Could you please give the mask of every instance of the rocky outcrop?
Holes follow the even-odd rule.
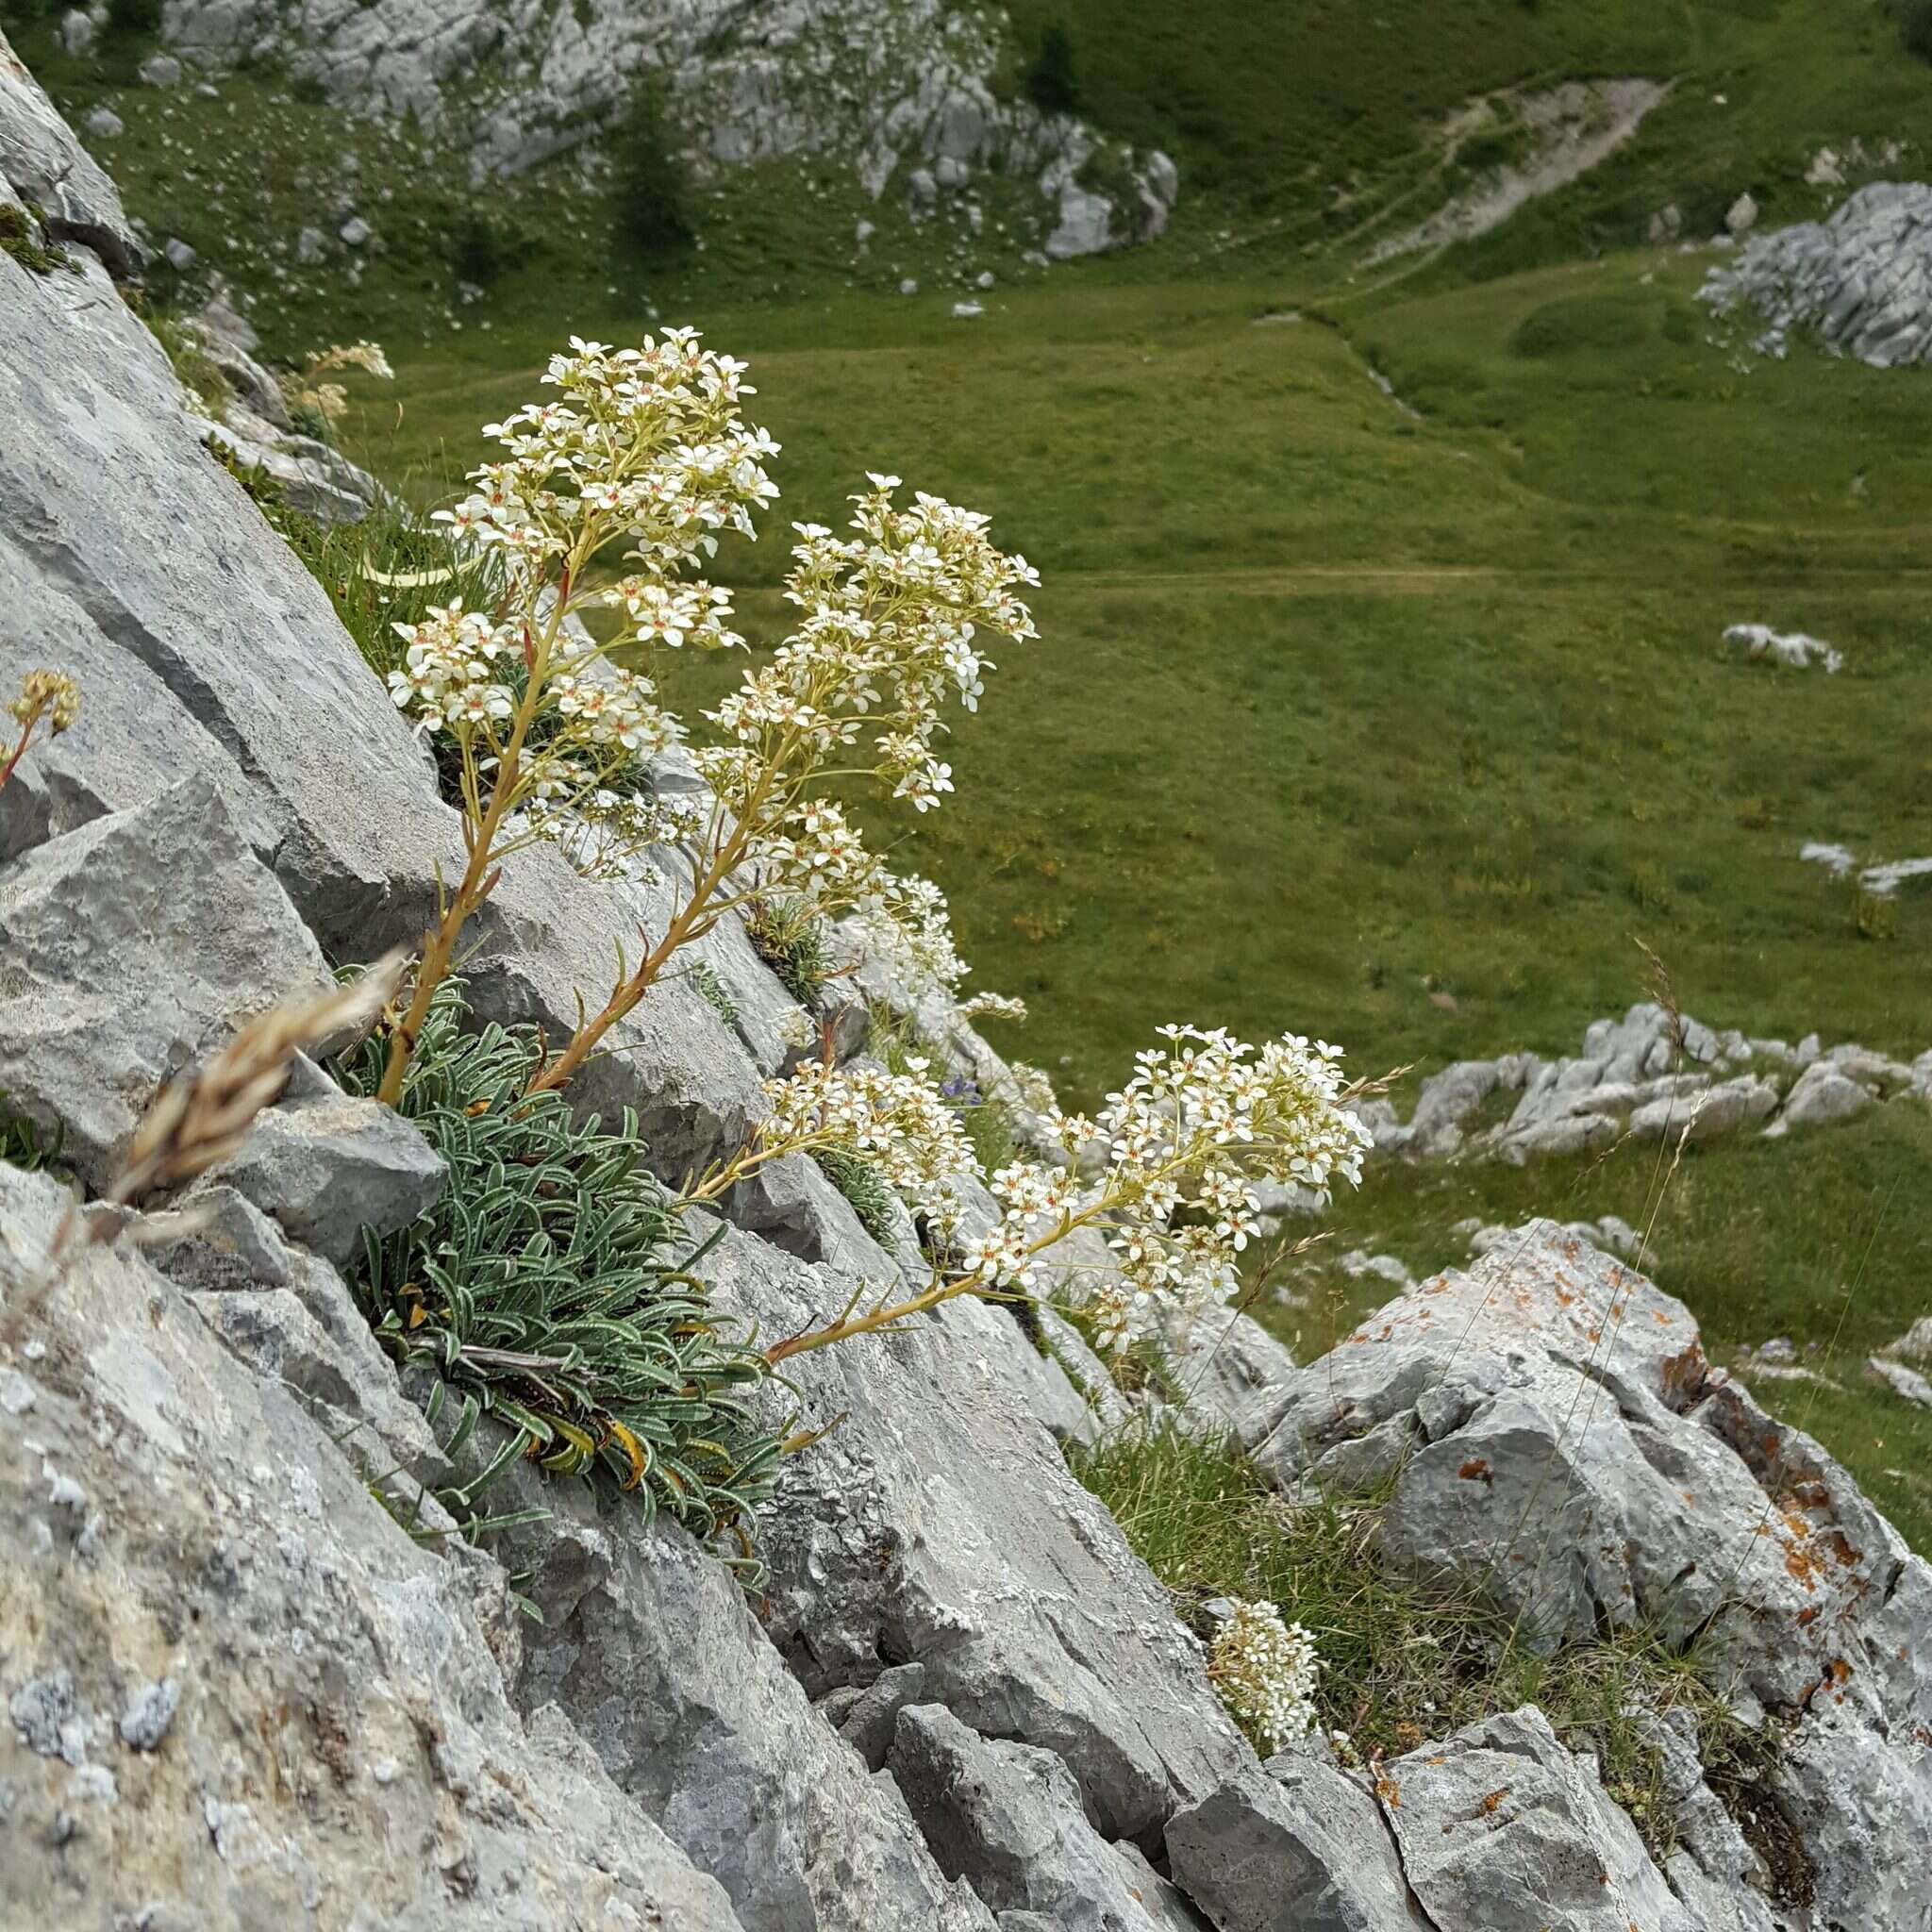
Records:
[[[1530,1052],[1457,1062],[1424,1080],[1409,1120],[1377,1116],[1374,1125],[1377,1149],[1409,1159],[1482,1158],[1520,1165],[1534,1158],[1594,1153],[1624,1140],[1696,1143],[1752,1126],[1771,1135],[1847,1117],[1875,1100],[1907,1097],[1922,1105],[1932,1099],[1932,1050],[1907,1064],[1848,1041],[1825,1051],[1815,1033],[1797,1044],[1717,1031],[1648,1002],[1633,1006],[1622,1020],[1601,1019],[1588,1028],[1578,1057],[1547,1060]]]
[[[1014,1396],[1029,1385],[1014,1369],[1032,1346],[1008,1313],[966,1298],[907,1331],[794,1357],[786,1365],[797,1429],[831,1431],[813,1455],[788,1463],[765,1527],[767,1628],[809,1690],[872,1682],[889,1663],[923,1665],[923,1694],[986,1734],[1049,1748],[1067,1763],[1090,1815],[1106,1836],[1157,1842],[1174,1807],[1205,1793],[1249,1754],[1207,1689],[1199,1646],[1143,1568],[1127,1555],[1104,1509],[1071,1477],[1049,1435]],[[826,1241],[829,1266],[796,1263],[761,1243],[727,1238],[715,1257],[715,1292],[723,1308],[751,1317],[765,1337],[789,1336],[837,1314],[857,1277],[890,1282],[890,1262],[855,1229]]]
[[[1606,1628],[1647,1627],[1675,1648],[1698,1641],[1739,1709],[1781,1727],[1782,1746],[1769,1787],[1816,1874],[1821,1924],[1920,1927],[1931,1922],[1925,1901],[1908,1902],[1876,1846],[1932,1831],[1932,1575],[1815,1441],[1771,1419],[1740,1386],[1706,1363],[1689,1311],[1630,1270],[1549,1224],[1534,1224],[1463,1273],[1443,1274],[1387,1307],[1242,1426],[1259,1462],[1291,1490],[1307,1482],[1332,1493],[1392,1485],[1382,1521],[1383,1555],[1397,1566],[1482,1588],[1533,1641],[1553,1645]]]
[[[793,1458],[763,1537],[762,1629],[731,1570],[668,1526],[515,1471],[541,1522],[519,1524],[503,1548],[547,1621],[523,1642],[500,1565],[462,1546],[432,1494],[458,1473],[375,1345],[337,1270],[360,1225],[407,1222],[438,1176],[414,1133],[302,1067],[283,1102],[189,1202],[156,1204],[45,1306],[35,1329],[87,1339],[5,1366],[8,1419],[46,1415],[54,1367],[122,1457],[111,1492],[84,1470],[78,1410],[45,1474],[85,1565],[111,1549],[83,1507],[97,1493],[131,1523],[127,1471],[179,1487],[217,1523],[158,1510],[135,1593],[166,1637],[142,1636],[137,1684],[87,1598],[25,1596],[0,1671],[29,1756],[52,1739],[57,1759],[7,1787],[46,1854],[8,1867],[20,1912],[46,1914],[117,1767],[81,1753],[110,1707],[162,1767],[138,1820],[149,1859],[101,1860],[76,1894],[101,1923],[178,1889],[183,1924],[247,1923],[257,1907],[344,1926],[364,1893],[397,1925],[507,1923],[508,1871],[528,1867],[522,1924],[704,1927],[874,1928],[992,1932],[991,1908],[939,1865],[883,1764],[899,1703],[915,1694],[965,1728],[1052,1757],[1102,1857],[1135,1877],[1129,1834],[1158,1849],[1164,1820],[1249,1757],[1206,1683],[1200,1649],[1100,1507],[1070,1478],[1050,1428],[1078,1429],[1088,1404],[1008,1314],[971,1302],[918,1331],[805,1363],[773,1403],[826,1440]],[[316,588],[201,442],[167,362],[98,265],[81,261],[82,303],[0,261],[0,675],[52,658],[82,687],[80,722],[40,744],[0,796],[0,905],[16,974],[0,1024],[10,1105],[68,1132],[67,1152],[98,1182],[157,1085],[259,1007],[419,932],[460,845],[425,761]],[[654,1159],[671,1174],[741,1138],[793,1008],[735,929],[706,948],[733,1021],[681,975],[653,991],[591,1097],[637,1109]],[[598,886],[541,850],[508,874],[467,966],[481,1008],[569,1029],[575,986],[598,988],[617,941],[661,920],[669,883],[652,867]],[[778,1243],[734,1230],[710,1265],[717,1301],[779,1333],[837,1307],[858,1275],[887,1286],[898,1273],[814,1166],[795,1162],[742,1205]],[[216,1767],[214,1740],[242,1729],[289,1758],[289,1802],[332,1823],[300,1827],[249,1794],[266,1776],[246,1756]],[[46,1250],[59,1192],[24,1179],[34,1211],[5,1214],[9,1307]],[[206,1547],[259,1644],[231,1669],[225,1623],[196,1616]],[[178,1684],[228,1674],[219,1707],[184,1695],[170,1737],[158,1736],[155,1690],[171,1670]],[[403,1817],[411,1892],[373,1841],[392,1789]],[[864,1704],[848,1742],[809,1699],[837,1687]],[[42,1535],[25,1515],[6,1526],[6,1560],[37,1560]],[[347,1624],[290,1624],[303,1591]],[[26,1632],[66,1628],[60,1657]],[[538,1751],[575,1759],[573,1784]]]
[[[258,1376],[228,1352],[184,1294],[134,1252],[95,1248],[46,1303],[53,1346],[8,1371],[0,1414],[0,1539],[9,1582],[0,1597],[0,1919],[12,1925],[146,1926],[154,1932],[242,1932],[265,1924],[600,1932],[617,1926],[741,1932],[726,1898],[604,1774],[593,1752],[554,1706],[519,1717],[507,1692],[519,1638],[496,1565],[456,1545],[419,1545],[374,1498],[349,1459],[272,1375]],[[56,1183],[0,1165],[0,1237],[15,1268],[42,1255],[65,1200]]]
[[[265,473],[291,508],[325,524],[359,522],[382,494],[375,478],[322,439],[298,430],[276,377],[254,358],[258,342],[252,327],[222,292],[187,325],[227,390],[227,399],[208,425],[208,439],[242,468]]]
[[[78,722],[23,764],[0,794],[0,859],[150,800],[191,771],[212,786],[245,845],[271,871],[323,948],[341,958],[369,958],[395,943],[413,948],[436,913],[439,877],[460,873],[459,829],[403,720],[366,669],[321,590],[202,443],[206,421],[190,414],[164,355],[98,267],[86,269],[91,299],[76,301],[42,278],[0,260],[0,672],[11,687],[29,665],[57,660],[84,691]],[[608,1116],[635,1107],[658,1163],[675,1175],[739,1140],[760,1101],[756,1074],[723,1021],[686,978],[656,988],[583,1084],[587,1098]],[[578,991],[608,983],[615,938],[651,921],[654,907],[642,887],[591,887],[547,847],[509,871],[478,924],[471,991],[484,1011],[571,1031]]]
[[[1855,192],[1825,222],[1803,224],[1760,235],[1743,243],[1734,259],[1713,270],[1699,295],[1720,314],[1749,313],[1768,325],[1757,346],[1776,354],[1788,330],[1813,331],[1826,346],[1881,368],[1913,364],[1932,358],[1932,185],[1881,181]]]
[[[78,243],[92,250],[116,274],[137,273],[145,256],[129,225],[113,184],[78,142],[0,33],[0,207],[22,203],[39,208],[54,240]]]
[[[1661,1867],[1537,1712],[1506,1713],[1364,1773],[1307,1746],[1262,1768],[1215,1700],[1200,1644],[1057,1443],[1124,1419],[1126,1400],[1071,1330],[965,1298],[904,1329],[791,1358],[762,1396],[791,1442],[753,1550],[724,1558],[627,1497],[511,1461],[486,1500],[500,1523],[486,1555],[455,1532],[502,1440],[448,1426],[421,1368],[399,1377],[339,1273],[360,1225],[406,1223],[438,1182],[414,1132],[302,1064],[278,1106],[186,1199],[74,1210],[56,1180],[0,1167],[0,1920],[88,1927],[699,1932],[1491,1932],[1517,1925],[1927,1932],[1912,1850],[1932,1836],[1931,1576],[1824,1454],[1706,1366],[1682,1306],[1552,1226],[1529,1228],[1462,1274],[1415,1286],[1325,1362],[1302,1371],[1244,1315],[1211,1315],[1167,1337],[1182,1395],[1247,1441],[1292,1509],[1307,1484],[1389,1486],[1380,1560],[1490,1589],[1541,1642],[1641,1621],[1715,1657],[1741,1719],[1770,1740],[1758,1800],[1783,1820],[1810,1891],[1779,1892],[1684,1735],[1652,1712],[1682,1831]],[[459,844],[425,761],[313,584],[206,451],[165,361],[95,260],[60,285],[0,261],[0,677],[56,660],[82,685],[81,721],[40,742],[0,795],[0,1085],[98,1184],[153,1089],[242,1014],[419,932]],[[739,1141],[791,1033],[791,1004],[736,931],[708,948],[711,997],[686,974],[655,988],[586,1091],[591,1106],[629,1106],[666,1174]],[[906,1284],[916,1237],[878,1246],[818,1167],[770,1168],[701,1260],[714,1315],[773,1341]],[[485,1013],[567,1029],[622,939],[662,923],[670,859],[597,885],[537,849],[521,853],[475,935],[469,991]],[[1633,1118],[1674,1074],[1652,1021],[1636,1016],[1591,1040],[1594,1077],[1466,1067],[1429,1102],[1434,1130],[1463,1130],[1462,1093],[1628,1090]],[[847,1057],[866,1044],[853,985],[919,1022],[957,1076],[1028,1108],[1046,1103],[932,988],[897,986],[872,961],[823,1018]],[[1877,1091],[1909,1091],[1917,1072],[1854,1052],[1790,1056]],[[62,1224],[90,1233],[51,1283],[45,1260]]]
[[[1701,1932],[1647,1854],[1630,1820],[1605,1794],[1593,1765],[1562,1748],[1541,1711],[1528,1707],[1483,1722],[1387,1765],[1378,1783],[1406,1878],[1424,1911],[1439,1925],[1482,1925],[1486,1932],[1626,1932],[1633,1924],[1654,1932]]]
[[[298,6],[278,0],[174,0],[165,17],[169,42],[194,62],[226,66],[272,53],[352,112],[415,118],[467,145],[482,172],[515,173],[596,138],[622,110],[640,78],[659,77],[696,161],[713,170],[793,155],[838,158],[873,200],[893,191],[920,221],[957,207],[962,220],[997,181],[1030,180],[1037,190],[1027,219],[1045,256],[1065,259],[1147,239],[1163,230],[1180,185],[1173,162],[1158,152],[1139,156],[1066,113],[1049,113],[992,84],[1006,56],[1004,19],[989,10],[929,0],[693,0],[673,8],[632,0],[582,0],[573,8],[528,0],[503,8],[471,0],[374,0],[367,5]]]

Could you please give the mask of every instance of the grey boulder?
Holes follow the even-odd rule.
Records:
[[[1243,1773],[1169,1823],[1167,1844],[1174,1877],[1222,1932],[1428,1932],[1428,1922],[1414,1909],[1393,1840],[1373,1795],[1312,1747],[1286,1753]]]
[[[827,1432],[806,1452],[787,1458],[764,1527],[770,1633],[814,1696],[842,1684],[869,1684],[892,1663],[922,1663],[925,1695],[980,1731],[1057,1751],[1074,1775],[1090,1817],[1105,1836],[1154,1842],[1172,1809],[1209,1791],[1251,1755],[1208,1688],[1201,1648],[1103,1507],[1073,1479],[1051,1436],[1015,1397],[1016,1363],[1033,1351],[1008,1312],[964,1296],[903,1329],[791,1357],[785,1364],[789,1427]],[[706,1264],[720,1308],[752,1322],[766,1341],[797,1334],[838,1315],[857,1274],[803,1263],[730,1234]]]
[[[326,962],[277,880],[250,852],[211,778],[196,774],[133,808],[104,816],[34,849],[0,874],[0,953],[8,966],[0,990],[0,1087],[10,1107],[43,1127],[63,1126],[66,1157],[96,1187],[109,1179],[158,1087],[228,1037],[238,1025],[282,998],[312,994],[330,984]]]
[[[248,1932],[266,1924],[382,1925],[397,1932],[743,1932],[725,1897],[602,1772],[593,1754],[554,1707],[522,1720],[508,1700],[501,1657],[514,1657],[518,1637],[497,1566],[458,1547],[447,1557],[411,1541],[301,1406],[236,1361],[139,1252],[95,1247],[44,1303],[30,1410],[0,1409],[0,1703],[29,1723],[0,1723],[0,1790],[7,1792],[0,1924]],[[44,1178],[0,1166],[0,1241],[15,1261],[42,1250],[65,1205],[62,1190]],[[36,1746],[44,1713],[52,1756]]]
[[[1818,1124],[1849,1118],[1874,1104],[1874,1097],[1868,1088],[1851,1077],[1839,1064],[1822,1058],[1805,1069],[1792,1087],[1779,1117],[1785,1125]]]
[[[1932,1757],[1918,1740],[1932,1735],[1932,1574],[1817,1442],[1766,1414],[1741,1387],[1707,1363],[1687,1309],[1632,1271],[1550,1223],[1531,1223],[1464,1273],[1444,1274],[1388,1306],[1288,1391],[1256,1458],[1284,1485],[1392,1483],[1380,1525],[1382,1557],[1398,1568],[1481,1588],[1515,1616],[1524,1641],[1544,1647],[1642,1624],[1674,1646],[1698,1641],[1704,1666],[1750,1723],[1783,1712],[1784,1740],[1764,1779],[1841,1923],[1879,1932],[1924,1932],[1927,1918],[1900,1894],[1883,1846],[1932,1840]]]
[[[1603,1791],[1593,1763],[1563,1749],[1540,1710],[1529,1707],[1474,1725],[1384,1766],[1385,1814],[1399,1845],[1406,1878],[1424,1910],[1438,1926],[1485,1932],[1700,1932],[1649,1857],[1629,1819]]]
[[[413,1125],[377,1101],[345,1094],[311,1062],[299,1058],[285,1099],[258,1117],[242,1146],[212,1174],[275,1219],[291,1238],[341,1269],[361,1255],[364,1228],[378,1237],[407,1227],[435,1205],[444,1184],[445,1164]]]
[[[900,1710],[888,1765],[943,1871],[969,1881],[981,1899],[996,1909],[1039,1912],[1069,1932],[1162,1932],[1120,1858],[1086,1820],[1077,1788],[1058,1756],[1038,1747],[982,1738],[941,1705],[912,1706]]]
[[[493,1507],[543,1508],[548,1519],[512,1531],[504,1547],[544,1621],[526,1640],[519,1692],[529,1707],[554,1704],[573,1719],[605,1770],[698,1865],[721,1881],[746,1925],[784,1932],[991,1932],[991,1916],[969,1890],[940,1873],[891,1781],[874,1779],[811,1705],[753,1619],[734,1576],[673,1524],[651,1526],[628,1501],[602,1512],[589,1489],[549,1483],[525,1464],[491,1491]]]

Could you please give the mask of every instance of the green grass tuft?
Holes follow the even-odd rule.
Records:
[[[1344,1734],[1343,1753],[1372,1766],[1483,1718],[1536,1704],[1569,1748],[1595,1754],[1606,1789],[1628,1812],[1654,1851],[1667,1856],[1678,1830],[1659,1757],[1637,1714],[1690,1710],[1708,1759],[1740,1766],[1758,1742],[1737,1722],[1697,1650],[1675,1654],[1647,1629],[1625,1630],[1538,1657],[1517,1645],[1510,1622],[1474,1592],[1392,1574],[1376,1556],[1377,1497],[1293,1505],[1264,1483],[1236,1445],[1189,1435],[1170,1420],[1116,1433],[1091,1448],[1069,1448],[1074,1472],[1113,1512],[1131,1545],[1174,1594],[1178,1614],[1206,1636],[1200,1607],[1223,1596],[1269,1602],[1312,1635],[1323,1663],[1315,1703],[1323,1729]]]
[[[33,211],[22,204],[10,203],[0,207],[0,253],[5,253],[28,272],[43,277],[58,269],[74,269],[75,263],[65,250],[42,238],[42,225]]]

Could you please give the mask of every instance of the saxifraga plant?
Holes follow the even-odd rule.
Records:
[[[796,1001],[808,1008],[822,987],[833,976],[836,970],[824,923],[808,902],[788,899],[756,901],[747,908],[746,930],[755,951]]]
[[[791,636],[705,718],[713,734],[692,750],[709,802],[648,799],[617,782],[635,756],[664,751],[688,734],[660,700],[658,670],[678,649],[726,650],[744,641],[725,625],[731,594],[685,572],[715,555],[720,532],[755,533],[751,515],[778,493],[762,465],[778,445],[741,419],[743,364],[701,349],[692,331],[673,329],[631,351],[575,340],[545,375],[560,397],[487,426],[505,457],[470,473],[475,491],[441,518],[465,542],[494,548],[505,559],[508,591],[495,608],[468,608],[460,597],[405,630],[404,663],[389,676],[393,698],[425,732],[449,741],[458,767],[467,861],[425,942],[409,1007],[394,1030],[380,1098],[394,1105],[436,987],[452,969],[464,925],[491,892],[508,855],[540,838],[560,841],[583,871],[621,870],[625,857],[651,844],[679,844],[690,870],[676,907],[639,960],[623,959],[610,996],[533,1075],[532,1090],[561,1088],[657,981],[672,956],[747,899],[783,891],[830,908],[862,909],[901,932],[911,954],[951,955],[942,897],[925,881],[894,877],[864,845],[830,790],[858,778],[923,812],[953,787],[935,745],[945,700],[974,708],[987,667],[981,639],[1036,635],[1016,588],[1038,582],[1029,565],[992,548],[984,518],[921,492],[908,509],[894,504],[899,479],[876,475],[855,499],[854,539],[800,524],[784,595],[805,614]],[[608,635],[594,637],[579,620],[593,607],[607,616]],[[605,566],[620,544],[634,573],[614,579]]]
[[[58,736],[74,724],[79,710],[79,691],[74,680],[63,673],[38,668],[25,674],[18,694],[6,708],[6,713],[19,729],[10,745],[0,735],[0,787],[7,783],[27,750],[39,726],[44,722],[48,738]]]
[[[761,1355],[719,1334],[693,1270],[705,1250],[679,1253],[680,1225],[661,1187],[643,1166],[633,1117],[608,1134],[593,1119],[578,1124],[561,1094],[525,1091],[541,1051],[534,1029],[465,1031],[460,982],[446,981],[432,1003],[398,1108],[447,1161],[449,1177],[436,1207],[410,1227],[380,1241],[368,1237],[356,1287],[378,1338],[402,1367],[428,1367],[439,1379],[432,1422],[455,1400],[458,1414],[446,1448],[454,1455],[486,1415],[511,1430],[511,1444],[458,1494],[441,1498],[474,1533],[491,1526],[476,1506],[489,1482],[519,1454],[561,1475],[593,1478],[600,1471],[651,1512],[659,1507],[702,1538],[732,1533],[748,1556],[752,1515],[769,1489],[781,1443],[758,1419],[754,1395],[768,1372]],[[389,1043],[377,1034],[338,1069],[345,1087],[373,1094],[383,1077]]]
[[[812,1158],[855,1212],[865,1231],[881,1246],[891,1252],[898,1217],[898,1196],[877,1169],[860,1158],[838,1148],[821,1148]]]

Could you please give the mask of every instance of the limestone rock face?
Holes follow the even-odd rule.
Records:
[[[745,1924],[791,1932],[991,1932],[991,1914],[966,1886],[953,1884],[935,1863],[893,1784],[870,1777],[864,1763],[826,1724],[754,1621],[732,1574],[671,1524],[649,1528],[631,1506],[600,1514],[587,1489],[560,1489],[522,1469],[491,1494],[550,1511],[549,1520],[516,1532],[505,1547],[545,1621],[526,1639],[519,1693],[533,1707],[554,1703],[573,1719],[607,1772],[730,1896]]]
[[[1827,220],[1757,234],[1743,243],[1734,260],[1713,271],[1699,297],[1724,314],[1745,309],[1764,319],[1774,336],[1792,327],[1815,331],[1824,341],[1877,367],[1902,366],[1932,359],[1932,184],[1879,182],[1855,192]]]
[[[968,1878],[984,1901],[1008,1911],[1037,1911],[1067,1932],[1161,1932],[1161,1924],[1143,1898],[1148,1887],[1086,1820],[1077,1790],[1061,1760],[1051,1751],[1003,1740],[984,1740],[942,1706],[912,1706],[900,1711],[888,1762],[942,1866]]]
[[[1393,1839],[1372,1793],[1312,1749],[1287,1753],[1242,1774],[1170,1824],[1167,1843],[1176,1877],[1223,1932],[1427,1932],[1429,1924],[1413,1906]]]
[[[0,34],[0,202],[32,202],[43,211],[54,238],[89,246],[116,274],[135,273],[143,261],[143,252],[130,227],[113,183],[86,151],[11,48],[4,34]]]
[[[1071,1477],[1048,1431],[1014,1399],[1007,1362],[1031,1347],[1008,1314],[966,1297],[906,1330],[793,1357],[784,1365],[801,1406],[793,1428],[830,1430],[809,1454],[789,1459],[765,1524],[770,1632],[809,1690],[871,1682],[888,1663],[923,1664],[924,1694],[983,1734],[1047,1747],[1064,1758],[1102,1835],[1155,1841],[1174,1807],[1205,1794],[1251,1755],[1207,1688],[1200,1649],[1147,1571],[1127,1553],[1105,1510]],[[851,1273],[794,1262],[758,1242],[729,1237],[712,1257],[718,1299],[774,1340],[833,1318],[850,1292]]]
[[[98,1187],[110,1179],[142,1114],[160,1086],[257,1013],[283,998],[315,994],[330,983],[326,963],[276,879],[248,850],[211,779],[200,774],[185,777],[150,802],[109,814],[40,846],[0,874],[0,950],[8,968],[0,991],[0,1088],[14,1109],[65,1135],[63,1156]]]
[[[604,1774],[593,1753],[554,1707],[521,1722],[507,1698],[502,1658],[515,1657],[516,1635],[494,1564],[445,1557],[415,1543],[374,1499],[345,1457],[280,1389],[232,1357],[179,1292],[134,1253],[95,1249],[46,1303],[51,1347],[0,1410],[0,1541],[8,1584],[0,1600],[0,1782],[7,1794],[0,1921],[13,1924],[248,1932],[266,1924],[521,1932],[658,1926],[682,1932],[742,1932],[726,1899]],[[54,1182],[0,1166],[0,1234],[12,1262],[43,1253],[64,1198]]]
[[[417,119],[457,134],[486,172],[517,173],[595,138],[619,117],[641,76],[658,77],[691,161],[703,172],[806,153],[842,161],[874,201],[895,182],[918,219],[931,219],[942,199],[971,218],[971,191],[999,177],[1037,184],[1031,215],[1046,253],[1058,259],[1117,248],[1161,233],[1180,188],[1170,158],[1108,142],[1071,114],[1048,113],[993,85],[1008,52],[998,18],[935,0],[686,0],[673,8],[634,0],[583,0],[569,8],[523,0],[503,7],[472,0],[342,0],[298,6],[291,0],[174,0],[165,31],[179,52],[205,65],[229,65],[272,50],[351,111]],[[1112,161],[1110,192],[1084,187],[1076,177],[1098,154]]]
[[[460,873],[459,831],[406,725],[336,620],[324,592],[202,444],[208,425],[190,414],[161,349],[96,269],[81,301],[8,262],[0,270],[0,681],[53,658],[81,686],[80,718],[65,735],[39,743],[0,793],[0,859],[157,796],[189,772],[206,774],[244,841],[272,871],[310,929],[338,959],[370,959],[395,943],[414,949],[435,914],[438,876]],[[523,852],[472,930],[471,996],[491,1016],[541,1022],[556,1039],[574,1029],[579,989],[594,1008],[609,985],[615,948],[653,914],[636,888],[586,882],[550,847]],[[579,1082],[585,1103],[610,1116],[636,1108],[655,1164],[675,1175],[739,1141],[762,1106],[757,1076],[724,1022],[686,978],[657,987]]]
[[[1385,1812],[1400,1847],[1404,1872],[1422,1907],[1439,1926],[1483,1927],[1485,1932],[1626,1932],[1633,1924],[1654,1932],[1700,1932],[1647,1854],[1627,1816],[1603,1792],[1593,1764],[1562,1749],[1541,1712],[1527,1707],[1469,1727],[1385,1767]]]
[[[1283,1480],[1348,1488],[1394,1481],[1383,1525],[1384,1554],[1396,1564],[1480,1586],[1520,1617],[1524,1638],[1546,1644],[1641,1622],[1679,1645],[1697,1633],[1746,1709],[1772,1713],[1785,1727],[1784,1756],[1770,1783],[1844,1922],[1883,1928],[1924,1925],[1924,1904],[1907,1907],[1874,1845],[1932,1832],[1932,1568],[1915,1556],[1814,1441],[1769,1418],[1740,1387],[1707,1365],[1689,1311],[1631,1270],[1550,1223],[1531,1223],[1463,1272],[1441,1274],[1391,1304],[1283,1393],[1257,1456]]]

